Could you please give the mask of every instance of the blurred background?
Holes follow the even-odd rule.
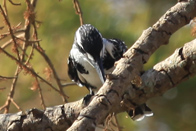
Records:
[[[80,1],[81,6],[83,13],[84,23],[89,23],[95,26],[102,34],[105,38],[118,38],[124,40],[127,46],[129,47],[137,40],[144,30],[151,26],[171,7],[178,1],[176,0],[106,0],[101,0],[97,1],[89,0]],[[124,131],[195,131],[196,127],[196,78],[194,77],[172,89],[167,92],[162,96],[150,99],[148,102],[149,107],[153,110],[155,116],[145,118],[143,121],[135,122],[128,118],[126,113],[122,113],[118,115],[118,120]],[[79,18],[76,14],[71,0],[63,0],[60,2],[57,0],[46,0],[48,1],[39,0],[37,4],[36,13],[36,19],[42,23],[38,30],[39,39],[41,39],[41,45],[53,63],[60,78],[65,82],[71,82],[67,75],[67,60],[73,41],[75,32],[80,25]],[[14,99],[23,110],[29,109],[35,107],[41,109],[40,100],[38,91],[32,91],[31,88],[34,82],[34,78],[26,73],[21,73],[17,84]],[[194,39],[191,35],[191,26],[187,25],[178,31],[172,36],[168,45],[162,47],[153,54],[147,64],[145,65],[144,70],[147,70],[153,67],[153,65],[163,60],[172,54],[176,48],[183,46],[183,44]],[[25,2],[21,0],[14,0],[14,2],[21,2],[22,6],[13,6],[8,2],[7,6],[11,24],[16,26],[20,21],[24,26],[24,20],[23,15],[26,8]],[[5,76],[13,76],[16,69],[16,63],[2,53],[0,53],[0,75]],[[54,91],[44,83],[41,83],[46,106],[51,106],[63,104],[61,97]],[[88,92],[85,87],[81,88],[77,86],[69,86],[64,88],[65,93],[70,97],[69,102],[78,100],[87,94]],[[44,73],[45,68],[48,67],[44,59],[35,51],[33,58],[30,62],[31,64],[39,75],[46,77]],[[5,87],[5,89],[0,91],[0,107],[4,104],[8,95],[12,80],[2,80],[0,83],[0,87]],[[12,104],[10,112],[16,112],[18,111]],[[0,18],[0,28],[3,24],[3,20],[1,15]],[[0,34],[7,31],[5,29],[0,31]],[[5,41],[0,41],[1,46]],[[1,5],[3,0],[0,0]],[[52,79],[50,83],[54,82]]]

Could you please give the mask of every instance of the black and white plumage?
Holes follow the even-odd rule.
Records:
[[[114,39],[109,39],[103,38],[104,51],[102,52],[104,52],[104,56],[102,56],[103,65],[105,74],[107,74],[111,73],[114,69],[114,63],[120,59],[127,50],[127,46],[125,45],[124,41],[123,41],[119,39],[113,38]]]
[[[86,86],[92,95],[94,94],[94,90],[96,90],[101,87],[105,80],[105,78],[102,61],[100,55],[103,48],[103,42],[102,37],[98,30],[96,28],[89,24],[85,24],[85,25],[80,26],[78,30],[76,31],[75,36],[74,42],[68,59],[68,73],[69,77],[79,85]]]
[[[77,31],[76,30],[74,42],[68,59],[68,73],[69,77],[79,85],[81,86],[85,86],[89,90],[91,95],[94,95],[103,84],[105,80],[105,74],[109,74],[113,71],[115,62],[119,60],[123,55],[127,49],[127,47],[124,42],[118,39],[110,39],[102,38],[102,36],[96,28],[89,24],[81,26]],[[147,104],[143,104],[138,106],[137,106],[135,110],[134,111],[130,111],[129,114],[132,118],[134,120],[142,120],[145,116],[149,116],[153,115],[152,110],[145,105]]]
[[[128,112],[129,116],[131,116],[134,121],[140,121],[144,119],[146,115],[147,116],[153,116],[153,113],[151,109],[144,103],[144,104],[136,106],[137,107],[133,110],[131,110]]]

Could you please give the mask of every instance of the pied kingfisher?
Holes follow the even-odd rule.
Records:
[[[119,60],[127,49],[127,47],[124,42],[118,39],[107,39],[102,37],[102,36],[96,28],[89,24],[86,24],[79,27],[75,34],[74,42],[68,59],[68,74],[70,78],[74,81],[80,86],[85,86],[90,91],[90,95],[87,95],[84,99],[85,104],[86,102],[89,98],[90,97],[96,93],[103,84],[105,80],[105,74],[108,74],[112,72],[114,68],[114,63]],[[129,114],[132,118],[134,120],[141,120],[146,116],[151,116],[152,114],[152,110],[145,105],[147,104],[143,104],[136,107],[135,111],[130,111]]]

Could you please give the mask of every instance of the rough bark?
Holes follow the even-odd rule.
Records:
[[[109,76],[104,84],[97,94],[97,96],[92,100],[88,106],[81,111],[79,116],[77,119],[68,130],[70,131],[75,130],[79,131],[86,130],[94,130],[96,125],[102,123],[108,114],[113,112],[117,112],[121,106],[122,100],[126,99],[124,94],[126,89],[130,87],[132,97],[136,89],[129,85],[135,84],[133,85],[137,86],[141,86],[142,82],[139,75],[144,63],[146,63],[152,53],[157,50],[160,46],[168,43],[169,39],[172,34],[183,26],[189,23],[192,19],[192,18],[196,16],[196,0],[191,0],[187,2],[180,2],[170,9],[151,27],[144,31],[140,38],[136,41],[132,47],[125,53],[123,58],[118,61],[115,69],[112,74]],[[126,103],[127,110],[133,107],[134,103],[131,103],[128,107]]]
[[[196,74],[196,39],[184,45],[184,46],[178,49],[169,57],[163,61],[157,64],[151,69],[145,72],[142,76],[142,86],[137,90],[130,88],[127,89],[125,94],[126,100],[122,100],[127,104],[133,103],[138,104],[143,103],[152,97],[162,95],[166,91],[174,87],[181,82]],[[82,100],[53,107],[49,107],[45,110],[31,109],[25,112],[20,112],[13,114],[0,114],[0,131],[21,131],[21,130],[25,131],[29,130],[50,131],[63,131],[69,128],[72,124],[77,118],[81,110],[84,108],[82,103]],[[124,111],[120,107],[118,111]],[[109,83],[109,81],[106,82]]]
[[[80,100],[75,102],[64,104],[66,105],[61,105],[53,107],[49,107],[45,109],[47,110],[39,110],[34,108],[29,110],[25,112],[20,112],[13,114],[0,114],[0,131],[47,131],[64,131],[71,126],[71,125],[77,117],[80,111],[83,107],[82,106],[82,100]]]
[[[196,16],[196,0],[190,0],[187,2],[179,2],[162,16],[157,23],[143,32],[141,36],[130,49],[126,52],[121,60],[117,62],[115,70],[112,74],[107,76],[107,79],[103,86],[92,100],[87,107],[82,107],[82,100],[77,101],[75,102],[48,108],[44,111],[36,109],[32,109],[23,113],[22,111],[15,114],[0,114],[0,131],[6,131],[4,130],[15,131],[37,130],[42,131],[63,131],[67,129],[70,131],[75,130],[81,131],[88,130],[94,130],[96,125],[103,123],[104,120],[109,113],[116,112],[127,111],[137,105],[144,103],[150,98],[162,94],[169,89],[176,86],[179,83],[187,79],[191,76],[196,74],[196,68],[195,64],[196,58],[196,39],[188,43],[183,47],[176,50],[170,57],[154,66],[153,69],[148,70],[140,77],[140,72],[143,66],[143,64],[147,62],[149,58],[160,46],[168,43],[170,37],[174,32],[190,22],[191,19]]]
[[[196,39],[193,40],[193,41],[186,43],[183,47],[176,49],[174,53],[169,57],[163,61],[157,64],[151,69],[147,71],[141,76],[142,80],[142,85],[139,90],[129,90],[129,98],[132,102],[133,103],[137,103],[137,104],[146,102],[148,99],[156,96],[160,96],[164,93],[178,84],[188,79],[196,74]]]

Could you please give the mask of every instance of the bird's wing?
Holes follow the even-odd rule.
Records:
[[[114,39],[109,39],[109,41],[113,43],[114,47],[112,53],[113,57],[114,55],[115,61],[116,61],[120,59],[127,50],[127,47],[123,41],[119,39],[113,38]]]
[[[76,65],[74,61],[71,56],[69,56],[68,61],[68,74],[71,80],[77,83],[78,85],[83,86],[83,84],[79,78],[76,67]]]

